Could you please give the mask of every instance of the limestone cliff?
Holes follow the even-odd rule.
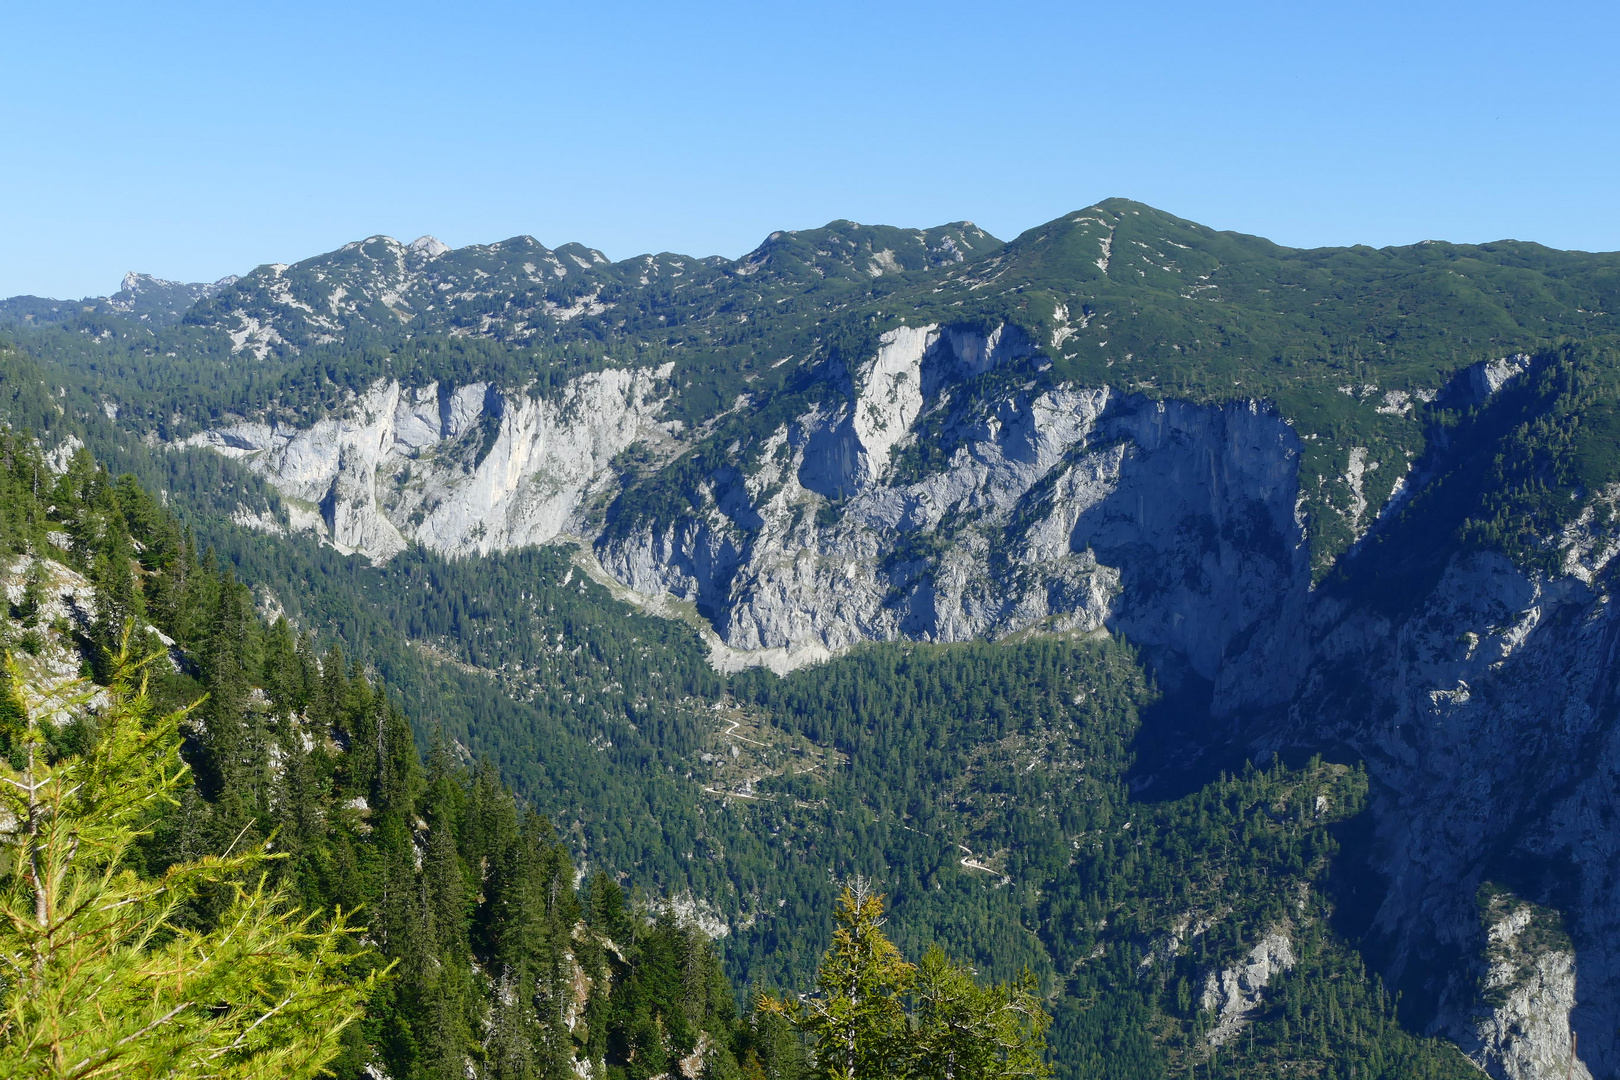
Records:
[[[1620,844],[1608,824],[1620,810],[1612,778],[1620,767],[1620,735],[1615,724],[1616,645],[1620,630],[1607,589],[1570,576],[1549,577],[1525,572],[1500,555],[1477,553],[1454,557],[1432,590],[1402,611],[1388,612],[1326,596],[1312,609],[1313,668],[1292,706],[1292,737],[1317,743],[1340,740],[1366,759],[1373,780],[1375,836],[1367,863],[1380,876],[1371,933],[1386,972],[1415,1001],[1432,1003],[1422,1021],[1453,1034],[1486,1027],[1500,1034],[1479,1039],[1474,1054],[1493,1075],[1516,1078],[1565,1075],[1545,1062],[1566,1062],[1569,1022],[1582,1033],[1582,1055],[1598,1075],[1612,1075],[1615,1065],[1614,1018],[1620,1014],[1620,909],[1614,889]],[[1487,947],[1473,895],[1487,877],[1502,877],[1565,911],[1574,953],[1542,960],[1536,986],[1499,1005],[1481,1005],[1468,961]],[[1512,1018],[1529,1007],[1538,1021],[1526,1027]]]
[[[1310,579],[1302,531],[1295,517],[1298,441],[1285,421],[1257,402],[1207,407],[1024,379],[997,395],[954,402],[949,386],[1030,351],[999,333],[977,340],[928,327],[890,332],[873,362],[852,374],[845,403],[805,414],[773,432],[755,472],[701,493],[701,510],[680,520],[641,522],[601,535],[596,554],[616,578],[643,593],[665,593],[697,603],[728,646],[817,656],[866,640],[915,639],[953,642],[1038,627],[1087,631],[1109,626],[1145,644],[1180,652],[1205,679],[1248,677],[1220,665],[1235,640],[1283,640],[1300,616]],[[950,456],[937,470],[904,470],[893,457],[917,443],[913,425],[926,410],[939,413]]]
[[[1294,967],[1296,962],[1290,939],[1281,928],[1273,928],[1254,946],[1243,960],[1224,969],[1208,973],[1200,999],[1200,1007],[1213,1015],[1214,1025],[1206,1036],[1209,1045],[1217,1047],[1228,1042],[1241,1031],[1249,1015],[1264,1003],[1264,993],[1273,977]]]
[[[1499,1078],[1562,1077],[1570,1070],[1570,1027],[1581,1036],[1575,1075],[1613,1076],[1620,1067],[1620,902],[1615,889],[1620,843],[1610,823],[1619,811],[1620,731],[1616,727],[1619,627],[1612,598],[1612,561],[1620,548],[1612,491],[1590,493],[1588,505],[1561,534],[1542,537],[1542,568],[1475,544],[1439,544],[1419,525],[1482,465],[1441,444],[1414,485],[1436,492],[1427,507],[1379,525],[1344,577],[1312,594],[1300,649],[1309,667],[1281,721],[1265,720],[1249,728],[1256,750],[1334,746],[1365,760],[1373,783],[1372,832],[1361,855],[1357,903],[1366,907],[1368,951],[1387,979],[1406,994],[1409,1021],[1458,1039],[1482,1067]],[[1478,405],[1529,369],[1527,357],[1466,369],[1453,386]],[[1518,905],[1534,901],[1569,933],[1558,948],[1532,948],[1511,931]],[[1474,899],[1488,881],[1524,898],[1481,908]],[[1508,981],[1499,968],[1503,948],[1524,958],[1525,974]],[[1488,461],[1496,446],[1486,443],[1479,452]]]
[[[1166,682],[1188,677],[1207,687],[1206,736],[1258,757],[1299,748],[1364,758],[1374,786],[1371,836],[1363,853],[1372,959],[1406,994],[1418,1024],[1454,1036],[1491,1074],[1516,1080],[1558,1075],[1571,1025],[1581,1035],[1578,1075],[1613,1076],[1620,1067],[1620,912],[1614,776],[1620,772],[1619,622],[1610,599],[1610,568],[1620,537],[1599,499],[1559,538],[1560,572],[1533,571],[1487,549],[1432,551],[1437,570],[1385,596],[1336,581],[1313,587],[1299,475],[1302,443],[1291,424],[1260,400],[1197,405],[1109,385],[1081,386],[1051,380],[1039,349],[1017,330],[964,331],[932,325],[888,331],[865,360],[825,371],[826,390],[762,433],[757,453],[708,446],[703,474],[657,511],[615,513],[614,492],[645,479],[619,471],[619,453],[641,442],[653,463],[687,454],[705,436],[658,423],[664,371],[615,369],[582,376],[551,398],[485,385],[408,387],[381,381],[339,413],[302,430],[245,419],[194,440],[245,461],[287,496],[287,524],[310,527],[341,548],[384,560],[413,542],[449,554],[477,554],[578,535],[612,579],[643,596],[691,602],[726,647],[788,668],[870,640],[957,641],[1029,630],[1112,631],[1134,642]],[[1487,879],[1564,915],[1569,946],[1530,961],[1524,980],[1496,987],[1485,961],[1496,925],[1473,901]],[[1520,357],[1467,370],[1445,391],[1482,404],[1529,368]],[[1235,1032],[1260,977],[1216,978],[1209,1004]],[[1353,511],[1374,582],[1393,508],[1361,505]],[[1403,505],[1437,475],[1430,461],[1395,489]],[[1252,962],[1271,971],[1287,967],[1286,940]]]
[[[240,459],[271,482],[288,501],[287,526],[314,530],[341,550],[386,559],[413,543],[447,554],[483,553],[546,542],[578,527],[576,516],[591,494],[610,476],[612,457],[637,439],[660,436],[653,419],[659,405],[657,387],[668,372],[607,370],[574,379],[555,399],[483,385],[403,387],[396,381],[378,382],[340,413],[302,429],[249,419],[195,436],[188,441]]]
[[[1591,1077],[1578,1055],[1578,1045],[1571,1032],[1569,1016],[1576,1002],[1576,975],[1573,951],[1555,913],[1522,900],[1505,891],[1488,887],[1482,889],[1481,918],[1486,944],[1480,964],[1474,1009],[1466,1016],[1460,1011],[1453,1019],[1453,1036],[1476,1063],[1501,1080],[1535,1080],[1556,1077]]]

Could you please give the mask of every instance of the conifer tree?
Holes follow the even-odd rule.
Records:
[[[884,934],[883,898],[862,878],[845,887],[836,906],[834,939],[818,970],[816,993],[798,1000],[761,999],[760,1011],[784,1017],[809,1039],[814,1061],[812,1074],[820,1080],[993,1080],[1050,1077],[1050,1069],[1043,1059],[1044,1033],[1050,1021],[1037,996],[1033,976],[1026,972],[1013,983],[980,987],[971,971],[950,961],[939,948],[930,949],[919,966],[908,963]]]
[[[25,574],[23,590],[13,613],[21,625],[26,629],[30,629],[38,625],[40,608],[44,601],[45,569],[43,561],[36,559],[30,565]]]
[[[796,1027],[810,1038],[814,1051],[817,1077],[829,1080],[890,1080],[906,1075],[908,1024],[903,998],[915,981],[916,970],[882,932],[884,902],[865,879],[857,879],[844,889],[836,905],[834,939],[818,970],[816,993],[799,1001],[767,1003],[769,1007],[783,1010]]]
[[[922,1080],[961,1080],[980,1077],[1015,1078],[1048,1076],[1050,1071],[1042,1058],[1045,1030],[1049,1022],[1037,996],[1034,977],[1027,971],[1014,982],[981,987],[970,970],[949,960],[937,945],[927,952],[918,967],[914,992],[915,1028],[911,1038],[912,1075]]]
[[[429,824],[421,870],[422,927],[423,943],[419,951],[419,994],[417,1011],[425,1034],[422,1075],[460,1078],[466,1074],[466,1063],[474,1045],[474,990],[467,927],[471,896],[456,841],[461,789],[453,774],[453,765],[441,737],[434,747],[424,804]]]
[[[13,823],[3,838],[7,857],[0,875],[0,1075],[60,1078],[121,1077],[304,1077],[316,1075],[336,1052],[341,1032],[360,1015],[377,977],[352,978],[345,968],[358,957],[357,941],[341,912],[321,928],[264,881],[267,851],[252,849],[176,862],[158,877],[142,877],[129,867],[135,846],[190,780],[179,754],[181,712],[158,713],[127,648],[118,657],[106,705],[93,720],[94,737],[85,753],[52,758],[53,718],[66,712],[88,726],[87,698],[31,702],[16,769],[0,764],[0,810]],[[186,902],[203,889],[225,890],[230,897],[217,921],[199,928],[177,918]]]

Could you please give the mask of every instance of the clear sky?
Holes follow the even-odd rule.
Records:
[[[918,227],[969,218],[1003,238],[1111,195],[1131,197],[1208,224],[1299,245],[1517,238],[1597,251],[1620,248],[1620,3],[1607,2],[1335,2],[844,2],[394,2],[0,3],[0,297],[25,292],[65,297],[112,292],[125,269],[203,281],[272,261],[295,261],[370,234],[435,235],[454,246],[530,233],[551,246],[577,239],[618,259],[653,250],[740,256],[772,230],[813,227],[835,218]]]

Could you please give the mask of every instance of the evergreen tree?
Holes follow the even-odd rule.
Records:
[[[376,982],[375,976],[352,978],[345,968],[356,957],[357,940],[341,915],[319,928],[313,916],[288,909],[285,894],[266,886],[262,873],[267,853],[251,850],[175,863],[161,877],[142,877],[128,867],[129,857],[159,811],[189,780],[178,753],[180,712],[158,713],[127,652],[120,655],[92,746],[85,753],[53,758],[47,714],[82,710],[86,697],[37,703],[22,739],[22,768],[0,767],[0,804],[16,826],[6,838],[9,856],[0,879],[0,962],[4,991],[0,1025],[0,1074],[60,1078],[119,1077],[306,1077],[319,1073],[336,1052],[341,1031],[358,1017]],[[222,887],[231,894],[219,921],[197,929],[176,920],[183,903],[202,889]]]
[[[1051,1070],[1043,1059],[1045,1031],[1050,1021],[1036,994],[1034,977],[1026,972],[1012,983],[980,987],[969,970],[952,962],[935,946],[916,967],[907,962],[884,934],[884,901],[863,878],[854,880],[839,897],[832,945],[821,961],[815,994],[796,1000],[763,1000],[764,1011],[784,1017],[810,1040],[814,1077],[830,1080],[984,1080],[1022,1077],[1047,1078]]]
[[[905,1076],[911,1054],[904,996],[912,987],[917,973],[883,933],[883,897],[875,893],[865,879],[857,879],[838,897],[833,942],[818,970],[816,993],[798,1001],[768,1003],[768,1007],[780,1009],[811,1040],[817,1077],[827,1080],[892,1080]]]
[[[37,559],[31,562],[25,574],[22,593],[13,611],[13,615],[24,628],[31,629],[38,625],[40,607],[44,600],[45,570],[45,562]]]
[[[916,1026],[911,1038],[912,1075],[921,1080],[959,1080],[982,1077],[1047,1077],[1051,1073],[1043,1059],[1044,1033],[1050,1021],[1040,1003],[1033,975],[1026,972],[1012,983],[980,987],[969,969],[951,962],[937,945],[926,953],[918,967],[914,992]]]

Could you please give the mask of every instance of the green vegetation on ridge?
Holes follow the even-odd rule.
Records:
[[[1038,353],[954,388],[959,406],[1062,380],[1206,402],[1269,400],[1301,435],[1303,491],[1318,575],[1332,588],[1408,602],[1458,549],[1500,550],[1544,570],[1562,556],[1546,541],[1590,511],[1606,526],[1605,488],[1616,480],[1613,352],[1619,259],[1515,244],[1292,251],[1113,200],[956,261],[900,250],[883,230],[853,225],[771,238],[754,268],[669,255],[588,270],[523,293],[470,298],[449,323],[405,322],[375,306],[333,339],[232,355],[223,297],[181,326],[140,326],[101,311],[16,333],[39,362],[4,358],[0,402],[13,431],[0,514],[12,551],[53,551],[94,583],[95,611],[63,633],[29,614],[44,594],[26,585],[8,630],[15,649],[73,647],[105,679],[120,619],[148,619],[193,658],[154,687],[169,705],[211,691],[200,717],[242,716],[239,728],[205,726],[188,747],[200,784],[186,815],[153,835],[152,866],[240,830],[262,841],[295,789],[309,800],[280,833],[303,902],[378,904],[405,882],[432,902],[395,910],[380,953],[422,976],[378,998],[341,1069],[375,1051],[397,1077],[449,1074],[460,1048],[503,1076],[561,1061],[556,957],[571,950],[616,989],[587,998],[584,1039],[625,1075],[650,1076],[724,1028],[733,1066],[788,1077],[804,1064],[792,1035],[718,989],[721,968],[745,992],[810,985],[840,879],[866,874],[890,895],[889,935],[910,956],[937,945],[1001,982],[1028,968],[1053,1021],[1048,1040],[1056,1076],[1462,1077],[1471,1069],[1452,1048],[1402,1031],[1388,996],[1332,926],[1333,826],[1363,812],[1363,775],[1328,763],[1246,770],[1164,803],[1132,799],[1127,778],[1143,709],[1162,703],[1138,656],[1122,642],[1033,637],[992,645],[877,645],[793,676],[715,674],[688,628],[625,608],[558,547],[457,562],[413,549],[383,566],[228,523],[238,509],[274,509],[279,497],[246,469],[208,453],[148,447],[244,413],[307,423],[382,377],[551,391],[601,365],[675,363],[668,416],[699,429],[670,464],[634,460],[613,512],[640,523],[678,518],[702,485],[740,484],[778,425],[845,392],[840,380],[898,323],[1021,328]],[[1234,1037],[1210,1042],[1223,1014],[1208,981],[1280,933],[1293,953]],[[1468,363],[1523,350],[1537,354],[1530,369],[1489,401],[1461,404],[1438,392]],[[1352,555],[1350,450],[1364,449],[1361,497],[1374,514],[1411,462],[1416,495]],[[495,1040],[492,983],[509,971],[543,1007]],[[53,448],[73,434],[126,481],[114,482],[81,456],[58,478],[20,434],[27,428]],[[899,454],[896,468],[921,479],[945,458],[925,415],[925,438]],[[730,933],[710,944],[679,919],[646,920],[666,897]],[[866,262],[891,249],[899,270],[873,276]],[[31,500],[41,485],[64,492],[52,511]],[[449,916],[458,895],[470,913],[463,935]],[[519,301],[542,313],[514,334]],[[500,269],[494,245],[475,253],[479,268]],[[288,624],[260,623],[255,610],[286,612]],[[750,404],[701,429],[746,392]]]
[[[1354,537],[1357,493],[1347,479],[1351,448],[1365,450],[1360,498],[1379,506],[1425,445],[1416,410],[1456,372],[1472,363],[1620,330],[1620,255],[1551,250],[1528,242],[1293,249],[1241,234],[1218,232],[1128,200],[1112,199],[1031,230],[1005,245],[963,223],[922,232],[835,222],[821,230],[777,234],[738,262],[660,254],[608,264],[583,247],[549,252],[525,238],[448,253],[418,269],[453,286],[441,302],[426,293],[403,308],[380,305],[394,263],[366,242],[287,269],[312,290],[295,305],[275,299],[286,282],[264,267],[195,308],[182,326],[154,326],[100,311],[13,333],[101,401],[114,402],[131,428],[177,438],[229,415],[273,415],[304,423],[380,377],[546,389],[601,365],[676,365],[666,415],[695,427],[748,393],[756,407],[872,355],[879,333],[898,324],[1017,325],[1053,363],[1050,378],[1206,402],[1258,399],[1272,402],[1304,438],[1303,493],[1317,571],[1323,574]],[[262,360],[232,350],[242,315],[271,321],[287,332]],[[372,299],[351,312],[328,296],[343,280]],[[734,425],[728,438],[705,451],[712,457],[746,432]],[[524,269],[555,255],[559,272]]]
[[[418,630],[444,627],[445,656],[418,670],[454,671],[467,682],[532,684],[534,700],[579,707],[531,729],[562,734],[539,773],[507,761],[528,802],[562,827],[560,832],[505,794],[491,770],[463,771],[456,740],[477,755],[485,736],[448,711],[443,736],[430,729],[426,767],[400,708],[340,655],[254,618],[251,592],[197,554],[194,540],[134,483],[112,481],[81,452],[62,477],[51,475],[26,442],[7,449],[11,551],[74,537],[59,557],[99,578],[97,619],[52,639],[98,656],[115,612],[151,618],[199,660],[156,684],[168,701],[211,692],[189,750],[199,785],[142,850],[155,869],[184,853],[276,837],[278,878],[308,907],[360,909],[377,932],[378,956],[418,975],[388,984],[338,1064],[346,1073],[374,1054],[398,1077],[439,1075],[468,1052],[495,1076],[592,1045],[636,1078],[654,1075],[659,1054],[689,1053],[699,1030],[734,1030],[733,1061],[795,1061],[763,1018],[743,1020],[730,995],[637,989],[640,970],[719,972],[692,928],[625,920],[614,877],[599,874],[571,901],[574,858],[617,870],[650,895],[678,893],[727,914],[734,932],[719,943],[731,971],[753,989],[806,985],[824,947],[832,876],[879,873],[894,895],[893,933],[916,956],[939,943],[994,979],[1030,966],[1055,1018],[1051,1053],[1056,1076],[1158,1076],[1176,1063],[1270,1061],[1285,1073],[1357,1076],[1446,1074],[1456,1054],[1402,1033],[1345,946],[1328,931],[1317,881],[1332,855],[1326,824],[1356,810],[1364,780],[1330,766],[1257,772],[1153,808],[1132,803],[1123,779],[1136,708],[1153,696],[1128,650],[1110,643],[1038,639],[1011,645],[875,647],[784,680],[756,673],[695,687],[668,699],[666,720],[648,710],[660,663],[638,669],[605,643],[660,659],[680,654],[678,625],[628,615],[615,635],[610,600],[554,551],[513,555],[515,574],[484,579],[486,600],[466,608],[433,599],[430,560],[400,563],[401,592],[425,597]],[[1312,962],[1337,972],[1330,1022],[1275,998],[1243,1051],[1214,1054],[1201,1041],[1210,1021],[1181,992],[1282,925]],[[622,708],[656,756],[624,761],[614,786],[594,791],[564,781],[605,751],[565,736],[573,724],[611,724]],[[830,749],[753,778],[739,741],[699,726],[712,701],[749,722],[748,739]],[[568,950],[614,990],[566,1040],[553,1026],[565,1005],[556,950]],[[538,1011],[507,1045],[485,982],[507,970],[534,983]],[[658,832],[606,831],[639,779],[668,802],[647,808]],[[1139,959],[1187,913],[1212,917],[1213,925],[1144,972]],[[492,615],[518,606],[529,593],[533,637],[504,640]],[[739,796],[738,774],[704,773],[703,747],[718,747],[752,779],[753,799]],[[388,589],[383,571],[364,569],[360,589]],[[607,698],[578,693],[593,669]],[[669,1009],[708,1001],[681,1026]],[[203,902],[192,916],[205,926],[216,910]],[[705,844],[703,858],[682,858],[685,844]],[[592,951],[601,932],[621,950]],[[448,563],[441,587],[469,567]],[[450,913],[471,910],[464,932]]]

